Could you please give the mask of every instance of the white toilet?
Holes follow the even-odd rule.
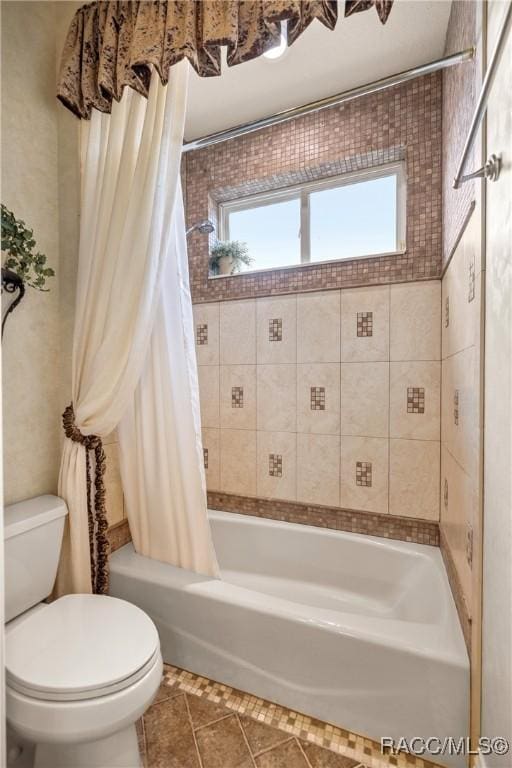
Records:
[[[6,706],[8,726],[8,767],[35,768],[140,768],[135,723],[151,703],[160,685],[163,667],[157,630],[151,619],[137,607],[123,600],[100,595],[68,595],[48,604],[40,602],[51,593],[55,579],[67,509],[62,499],[48,494],[5,508],[6,612]]]

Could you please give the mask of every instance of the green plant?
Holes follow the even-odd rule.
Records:
[[[1,250],[7,254],[3,266],[17,275],[25,284],[38,290],[45,291],[46,279],[55,275],[54,269],[46,266],[47,259],[45,255],[34,251],[36,243],[33,236],[33,231],[26,226],[25,222],[16,218],[13,213],[2,204],[1,209]]]
[[[220,259],[225,258],[231,262],[230,274],[234,274],[240,272],[242,265],[249,266],[252,264],[254,259],[249,254],[249,250],[247,244],[241,241],[234,240],[230,241],[218,241],[211,250],[209,262],[210,269],[213,274],[219,274],[219,265]]]

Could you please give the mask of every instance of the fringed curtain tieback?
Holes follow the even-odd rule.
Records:
[[[86,472],[88,521],[91,573],[92,591],[97,594],[106,594],[108,587],[108,553],[109,545],[106,533],[108,526],[106,514],[104,477],[106,466],[106,457],[103,447],[101,438],[95,435],[83,435],[76,426],[73,406],[71,403],[65,410],[62,417],[63,425],[66,436],[73,441],[84,446],[86,453]],[[94,470],[94,489],[91,478],[91,452],[94,452],[95,465]]]

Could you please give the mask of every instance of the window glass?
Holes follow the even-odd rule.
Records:
[[[368,255],[398,251],[396,236],[397,230],[397,177],[392,175],[326,189],[310,193],[310,261],[320,261],[351,258]]]
[[[249,253],[253,260],[251,266],[243,270],[260,270],[275,267],[295,265],[300,262],[300,198],[257,206],[238,211],[234,210],[229,213],[229,239],[246,242],[249,248]]]
[[[405,178],[403,164],[396,164],[317,182],[311,182],[220,204],[219,209],[219,240],[238,240],[246,243],[252,262],[250,266],[242,265],[241,271],[256,271],[326,261],[339,260],[399,252],[405,248]]]

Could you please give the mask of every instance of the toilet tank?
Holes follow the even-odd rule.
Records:
[[[5,559],[5,621],[9,621],[43,600],[50,595],[54,585],[60,553],[65,519],[67,508],[65,502],[57,496],[45,495],[7,506],[4,511],[5,522],[4,533]]]

